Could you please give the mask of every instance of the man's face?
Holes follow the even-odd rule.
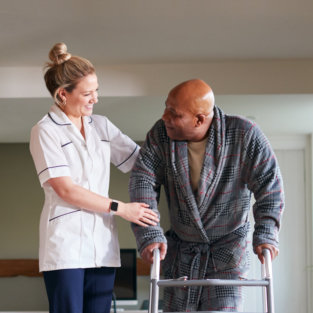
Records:
[[[194,133],[196,130],[195,125],[196,121],[196,117],[187,109],[187,104],[185,103],[178,102],[175,97],[169,95],[166,101],[165,105],[165,109],[162,118],[163,122],[164,121],[168,136],[173,140],[180,140],[185,141],[192,140]]]

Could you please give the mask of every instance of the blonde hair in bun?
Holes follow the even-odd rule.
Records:
[[[67,52],[67,47],[65,43],[58,43],[53,46],[49,53],[49,58],[52,62],[52,64],[61,64],[71,58],[71,54]]]
[[[49,53],[49,59],[53,62],[47,62],[45,68],[46,71],[44,75],[46,86],[52,96],[54,100],[57,105],[62,106],[63,104],[57,92],[63,87],[67,92],[72,92],[80,80],[87,75],[95,73],[95,69],[90,61],[82,57],[74,56],[67,52],[67,47],[65,43],[56,43],[52,48]]]

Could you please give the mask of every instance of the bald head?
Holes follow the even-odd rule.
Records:
[[[202,80],[198,79],[193,79],[184,82],[180,84],[175,87],[170,91],[169,96],[175,98],[176,102],[180,103],[183,108],[194,114],[209,114],[212,110],[214,106],[214,95],[212,90],[210,86]]]
[[[204,138],[212,122],[214,114],[214,95],[210,86],[200,79],[194,79],[192,80],[186,81],[176,86],[170,91],[165,104],[165,108],[162,119],[164,121],[168,136],[174,140],[200,141]]]

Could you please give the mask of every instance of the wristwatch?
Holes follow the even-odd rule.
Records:
[[[114,214],[118,211],[118,202],[117,202],[113,200],[112,201],[110,207],[110,212]]]

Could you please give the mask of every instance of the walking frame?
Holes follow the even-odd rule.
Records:
[[[254,279],[238,280],[216,279],[188,280],[188,277],[183,277],[176,279],[160,279],[160,252],[158,248],[153,251],[153,263],[151,267],[150,282],[150,291],[149,308],[148,313],[158,313],[159,291],[159,287],[175,287],[198,286],[238,286],[263,287],[263,311],[266,313],[275,313],[274,308],[273,282],[272,273],[272,268],[271,255],[268,249],[263,249],[263,254],[265,261],[261,266],[262,272],[262,279],[258,280]],[[213,313],[217,311],[204,311],[207,312]],[[188,313],[194,313],[193,311]]]

